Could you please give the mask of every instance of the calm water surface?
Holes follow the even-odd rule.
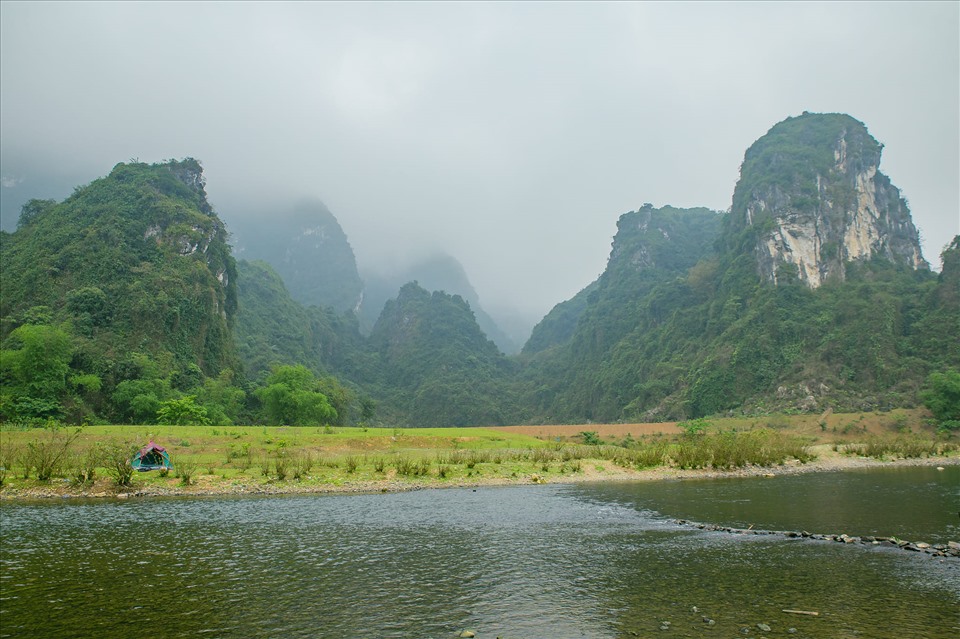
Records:
[[[758,479],[436,490],[396,494],[267,498],[161,499],[4,505],[0,509],[0,635],[14,637],[452,637],[467,627],[479,638],[670,637],[953,638],[960,634],[960,561],[880,548],[705,532],[676,527],[673,517],[761,528],[895,535],[916,540],[957,539],[960,504],[960,466],[941,472],[925,468]],[[784,608],[819,611],[818,618],[782,613]]]

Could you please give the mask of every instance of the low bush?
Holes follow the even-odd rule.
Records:
[[[359,466],[359,459],[355,456],[349,456],[345,458],[344,463],[347,473],[352,473],[356,472]]]
[[[683,432],[686,437],[693,437],[705,434],[711,423],[701,417],[696,419],[680,422],[677,425]]]
[[[579,435],[585,445],[600,445],[602,442],[599,436],[597,431],[581,431]]]
[[[869,438],[858,448],[857,452],[868,457],[881,458],[918,458],[935,455],[939,452],[941,446],[938,442],[911,435],[900,434],[895,436],[874,436]]]
[[[177,460],[175,467],[176,476],[180,479],[180,484],[186,486],[190,485],[197,469],[197,463],[192,460],[186,459]]]
[[[74,452],[68,463],[70,469],[69,474],[70,479],[75,485],[80,486],[91,484],[96,480],[96,470],[100,463],[100,457],[98,448],[94,446],[83,450]]]
[[[139,448],[138,443],[131,440],[113,440],[101,445],[99,451],[100,463],[118,486],[131,486],[134,470],[130,461]]]
[[[710,466],[712,462],[712,451],[710,446],[704,441],[699,441],[687,438],[675,444],[669,454],[675,465],[682,469],[693,469],[706,468]]]
[[[660,466],[664,464],[666,460],[667,450],[667,444],[663,441],[658,439],[650,442],[645,442],[634,450],[634,458],[636,466],[640,468],[648,468]]]
[[[278,481],[284,481],[288,475],[289,465],[289,458],[285,449],[279,448],[275,453],[273,463],[274,475]]]
[[[21,456],[21,450],[20,446],[4,442],[0,437],[0,488],[4,485],[7,477],[13,473],[13,468],[16,461]]]
[[[787,436],[763,429],[746,433],[726,432],[710,436],[696,437],[684,437],[670,448],[668,455],[675,465],[681,468],[707,468],[728,469],[741,468],[748,465],[769,466],[782,463],[789,459],[797,459],[802,462],[810,461],[814,457],[805,441],[800,438]]]
[[[33,441],[28,441],[24,463],[25,472],[24,477],[28,477],[31,468],[35,470],[38,481],[49,481],[54,475],[59,473],[73,443],[79,436],[81,432],[79,428],[69,431],[61,427],[59,423],[49,422],[43,428],[44,432]]]

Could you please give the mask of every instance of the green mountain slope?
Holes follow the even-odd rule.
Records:
[[[234,262],[224,225],[208,204],[201,167],[195,160],[122,164],[61,202],[30,201],[14,233],[0,232],[0,419],[30,421],[51,418],[139,423],[186,418],[215,423],[346,423],[376,419],[392,425],[451,426],[517,423],[680,419],[720,413],[883,409],[916,405],[928,374],[960,366],[960,237],[944,252],[942,273],[932,273],[924,260],[907,204],[879,167],[882,147],[860,122],[843,114],[804,114],[777,124],[747,150],[730,212],[645,205],[620,217],[606,270],[590,285],[542,319],[519,356],[505,357],[478,322],[472,289],[456,262],[438,260],[423,272],[443,275],[429,287],[466,287],[469,298],[408,283],[384,303],[369,336],[362,335],[356,311],[360,285],[349,245],[310,208],[294,226],[278,230],[271,250],[295,270],[284,278],[265,261]],[[287,278],[300,277],[323,296],[298,300]],[[315,263],[322,253],[346,269]]]
[[[567,343],[572,337],[577,327],[579,320],[589,305],[592,293],[598,288],[598,281],[594,281],[570,299],[560,303],[553,307],[543,319],[533,329],[531,335],[521,350],[524,355],[532,355],[556,346]]]
[[[388,301],[370,336],[371,346],[379,357],[380,369],[376,379],[386,401],[407,416],[409,424],[420,426],[457,426],[503,424],[510,393],[506,380],[512,366],[480,329],[469,306],[461,297],[440,292],[430,293],[413,283],[404,286],[396,299]]]
[[[76,330],[102,347],[104,356],[115,359],[132,350],[172,353],[179,361],[196,363],[211,375],[232,363],[234,356],[229,324],[236,307],[235,268],[223,224],[207,204],[200,165],[191,159],[163,164],[118,164],[108,176],[79,189],[63,202],[33,201],[24,207],[17,232],[4,236],[2,259],[4,277],[2,311],[6,333],[34,307],[47,306],[55,320],[70,321]]]
[[[237,365],[230,326],[236,307],[236,271],[223,225],[206,200],[202,171],[198,161],[188,159],[157,164],[118,164],[109,175],[77,190],[63,202],[31,201],[24,208],[16,232],[2,235],[3,296],[1,309],[3,336],[22,346],[20,326],[54,326],[70,334],[71,377],[95,376],[96,391],[87,393],[89,402],[104,404],[120,382],[141,377],[144,367],[163,371],[166,377],[215,376]],[[13,389],[17,384],[5,369]]]
[[[666,206],[658,209],[648,204],[638,210],[621,216],[606,270],[597,281],[569,302],[554,309],[535,330],[524,353],[532,356],[527,380],[536,387],[530,400],[543,417],[553,420],[611,420],[620,419],[627,390],[622,387],[623,368],[611,366],[609,361],[615,349],[637,329],[637,323],[645,307],[652,304],[652,312],[662,321],[670,318],[661,307],[677,300],[650,301],[658,286],[682,276],[701,259],[710,254],[720,226],[721,214],[707,209],[682,209]]]
[[[333,373],[351,379],[363,379],[367,347],[359,332],[358,322],[351,313],[338,313],[331,307],[304,306],[292,298],[279,274],[265,262],[239,260],[238,265],[238,309],[235,327],[237,350],[247,375],[253,379],[262,378],[273,366],[303,364],[317,374]]]
[[[276,365],[304,364],[319,376],[333,375],[352,388],[354,397],[374,400],[378,418],[396,424],[439,426],[503,423],[505,411],[501,403],[509,396],[505,380],[511,366],[481,331],[467,303],[461,298],[438,292],[431,294],[412,283],[402,288],[397,298],[388,301],[369,338],[361,336],[357,318],[349,313],[337,314],[332,308],[306,307],[291,298],[278,274],[267,263],[239,261],[239,308],[235,325],[238,352],[249,377],[260,380]]]
[[[916,405],[920,388],[930,371],[960,366],[957,342],[943,336],[957,334],[957,298],[952,249],[944,255],[944,273],[938,278],[930,273],[920,253],[916,230],[898,190],[878,169],[881,148],[861,124],[849,116],[806,114],[777,125],[747,151],[730,213],[655,234],[657,209],[626,214],[620,221],[608,268],[591,289],[544,319],[528,346],[523,405],[533,407],[533,417],[552,421],[677,419],[738,410],[857,410]],[[574,316],[575,330],[565,333]]]
[[[469,280],[465,270],[458,260],[449,255],[438,253],[413,263],[388,275],[370,273],[365,275],[364,299],[360,309],[360,321],[372,327],[387,300],[393,297],[404,284],[414,282],[428,291],[439,291],[452,295],[458,295],[468,302],[480,327],[487,336],[506,354],[515,354],[519,349],[518,345],[498,326],[493,318],[485,312],[480,303],[479,296]]]

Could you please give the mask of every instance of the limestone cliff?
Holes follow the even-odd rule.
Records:
[[[813,289],[831,278],[844,279],[847,262],[879,257],[916,270],[929,268],[921,253],[918,234],[906,202],[888,178],[878,170],[882,147],[859,121],[844,114],[804,114],[778,123],[747,150],[734,194],[727,239],[755,252],[760,279],[774,283],[785,277],[797,277]]]

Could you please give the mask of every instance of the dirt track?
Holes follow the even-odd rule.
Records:
[[[621,438],[626,437],[628,434],[635,438],[646,435],[653,435],[657,434],[672,435],[678,434],[682,431],[677,427],[676,422],[625,424],[591,424],[569,425],[541,425],[496,427],[492,429],[530,436],[542,439],[565,438],[572,438],[583,432],[596,432],[602,439]]]

